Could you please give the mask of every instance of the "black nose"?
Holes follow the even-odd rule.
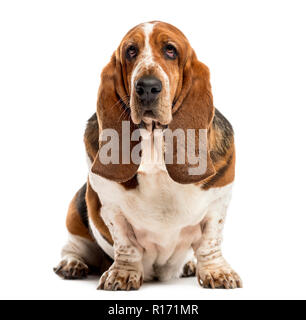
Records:
[[[141,102],[144,106],[148,106],[152,104],[158,96],[160,93],[162,89],[162,84],[160,80],[153,76],[142,76],[135,84],[136,92]]]

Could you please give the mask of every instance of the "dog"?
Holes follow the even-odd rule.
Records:
[[[66,223],[70,238],[62,251],[62,260],[53,271],[64,279],[81,279],[93,272],[100,272],[99,290],[138,290],[144,281],[156,280],[165,281],[183,276],[196,276],[200,285],[205,288],[218,288],[233,289],[242,287],[242,280],[223,257],[221,252],[222,232],[229,203],[235,174],[235,155],[234,134],[231,124],[214,106],[211,90],[209,68],[198,60],[185,35],[172,25],[156,21],[138,25],[128,32],[102,72],[96,112],[88,121],[84,138],[89,168],[87,183],[76,193],[69,207]],[[174,132],[172,142],[166,141],[165,132]],[[190,152],[185,152],[192,144],[194,148],[193,157],[189,157]],[[181,136],[193,139],[194,143],[179,140]],[[131,159],[138,154],[138,162]],[[203,159],[202,166],[206,170],[198,170]]]

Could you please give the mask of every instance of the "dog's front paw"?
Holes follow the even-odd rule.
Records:
[[[58,266],[53,269],[55,273],[59,276],[64,279],[74,280],[75,279],[82,279],[87,277],[89,270],[88,266],[83,262],[82,261],[75,258],[64,258],[59,264]]]
[[[220,288],[229,289],[242,288],[242,282],[239,276],[231,267],[227,265],[221,266],[212,266],[214,265],[204,266],[199,264],[197,268],[197,277],[200,285],[205,288],[213,288],[211,289]]]
[[[137,268],[127,268],[127,271],[123,268],[119,268],[113,265],[110,269],[103,274],[99,282],[98,290],[113,290],[111,291],[123,290],[127,291],[132,290],[138,290],[141,286],[143,282],[143,274],[142,270],[137,270]]]

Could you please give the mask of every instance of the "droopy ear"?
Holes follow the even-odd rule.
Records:
[[[176,129],[184,130],[185,141],[179,144],[178,139],[173,138],[173,145],[169,148],[166,140],[166,150],[173,150],[173,162],[169,164],[166,163],[167,170],[171,178],[178,183],[186,184],[199,182],[213,176],[216,172],[209,154],[209,149],[208,132],[214,116],[214,109],[208,68],[197,59],[193,50],[191,56],[186,62],[183,73],[183,85],[179,96],[173,108],[173,119],[169,126],[173,133]],[[193,154],[198,159],[198,163],[192,162],[188,156],[188,147],[190,148],[190,141],[188,141],[188,129],[193,129],[195,139],[192,139],[194,149]],[[182,149],[186,150],[184,164],[177,164],[182,162],[178,161],[178,153],[182,154]],[[204,170],[193,170],[198,167],[200,162],[204,165]],[[203,143],[203,135],[206,136]]]
[[[132,141],[124,136],[123,126],[132,133],[137,128],[130,119],[130,112],[124,102],[127,98],[127,92],[124,86],[121,64],[116,57],[116,54],[114,53],[109,64],[103,69],[101,76],[101,82],[98,94],[97,112],[99,127],[99,144],[100,148],[92,166],[92,172],[110,180],[121,182],[125,182],[131,179],[137,171],[139,164],[134,164],[131,159],[131,152],[130,152],[137,143]],[[104,161],[108,153],[102,152],[102,148],[110,141],[104,141],[101,138],[106,129],[112,129],[112,132],[117,132],[118,144],[110,151],[113,152],[118,153],[118,161],[111,162],[107,161]],[[125,146],[123,149],[123,140],[124,139]]]

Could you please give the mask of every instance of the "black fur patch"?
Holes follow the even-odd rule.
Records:
[[[213,162],[216,163],[227,155],[228,151],[232,147],[234,133],[233,129],[229,121],[215,108],[215,114],[212,125],[214,129],[218,135],[218,139],[216,140],[216,144],[211,148],[213,148],[210,152],[210,156]],[[233,160],[233,152],[229,157],[226,164],[218,170],[218,172],[212,178],[202,185],[202,189],[208,189],[224,176],[227,170],[230,166]]]
[[[229,121],[215,108],[215,115],[212,123],[213,127],[217,132],[221,133],[222,138],[221,141],[218,141],[218,144],[214,146],[210,153],[213,162],[217,162],[218,160],[219,159],[224,157],[231,146],[233,141],[234,132],[232,127]]]
[[[83,185],[83,186],[78,192],[76,200],[76,206],[79,214],[84,225],[88,228],[88,218],[87,207],[85,197],[86,192],[87,188],[87,183]]]
[[[219,180],[222,178],[231,164],[233,160],[233,155],[231,155],[228,160],[226,164],[222,167],[219,170],[208,182],[203,184],[201,187],[202,189],[206,190],[210,188],[212,186]]]

